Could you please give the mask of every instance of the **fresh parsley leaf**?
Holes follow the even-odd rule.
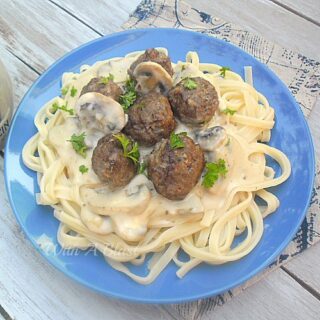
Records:
[[[89,168],[84,165],[80,165],[79,167],[79,171],[83,174],[88,172]]]
[[[72,135],[70,140],[66,140],[72,143],[72,146],[75,151],[83,157],[85,158],[86,156],[86,152],[88,148],[86,144],[85,143],[85,132],[84,132],[79,135],[74,134]]]
[[[173,131],[170,135],[170,145],[171,149],[177,149],[182,148],[186,145],[185,144],[181,138],[181,136],[186,136],[187,134],[186,132],[182,132],[177,134],[176,135]]]
[[[203,179],[202,184],[205,188],[209,188],[213,186],[220,176],[224,177],[228,171],[226,167],[225,160],[221,159],[219,159],[217,163],[210,162],[206,163],[206,172]]]
[[[70,115],[74,115],[74,109],[68,109],[67,106],[67,102],[65,105],[59,106],[57,102],[56,102],[52,104],[52,112],[54,113],[58,111],[56,110],[61,110],[66,112],[70,114]]]
[[[127,111],[134,103],[137,97],[136,91],[135,88],[136,83],[135,82],[133,79],[129,79],[126,81],[125,88],[125,92],[124,94],[120,96],[119,101],[125,111]]]
[[[145,162],[141,162],[139,165],[138,174],[143,174],[147,166]]]
[[[102,77],[100,81],[101,84],[105,84],[105,85],[109,83],[110,79],[112,82],[114,79],[114,75],[110,73],[109,74],[109,75],[105,77]]]
[[[117,134],[113,134],[113,135],[121,144],[123,149],[123,153],[124,157],[130,158],[136,165],[139,161],[140,156],[139,147],[138,143],[136,142],[133,143],[127,136],[121,133]]]
[[[224,67],[224,66],[218,71],[220,71],[220,75],[221,77],[225,77],[226,75],[226,71],[230,71],[232,69],[228,67]]]
[[[67,85],[65,88],[64,86],[61,90],[61,95],[64,96],[66,95],[69,89],[69,88]]]
[[[227,108],[223,110],[222,109],[222,113],[226,114],[227,116],[227,114],[234,115],[236,112],[236,110],[232,110],[232,109]]]
[[[70,93],[71,97],[75,97],[77,93],[77,89],[73,86],[72,85],[71,92]]]
[[[185,78],[183,81],[183,83],[184,87],[188,90],[192,90],[197,88],[197,84],[193,79],[189,78]]]

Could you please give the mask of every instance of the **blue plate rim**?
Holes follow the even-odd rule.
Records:
[[[97,38],[85,43],[66,53],[52,64],[38,77],[25,94],[21,100],[16,110],[12,119],[7,137],[4,151],[5,155],[4,159],[4,173],[6,190],[11,208],[22,230],[37,251],[53,266],[66,276],[86,287],[94,291],[109,297],[110,298],[115,298],[137,303],[158,304],[170,304],[188,302],[210,297],[223,293],[240,285],[268,267],[283,251],[290,242],[298,230],[302,222],[306,215],[310,202],[315,179],[315,156],[313,139],[309,127],[300,107],[288,88],[280,78],[269,68],[252,55],[231,43],[203,33],[189,30],[170,28],[140,28],[138,29],[130,29],[114,33]],[[10,183],[6,168],[8,159],[7,155],[9,152],[9,146],[15,122],[18,116],[22,103],[29,95],[46,74],[46,73],[75,52],[92,44],[101,41],[102,38],[109,38],[128,34],[146,32],[163,32],[161,31],[186,33],[200,35],[211,41],[216,41],[223,45],[230,46],[244,54],[249,56],[257,62],[264,71],[270,74],[281,86],[283,90],[289,93],[288,97],[290,101],[296,108],[302,117],[305,132],[309,139],[311,148],[310,161],[313,169],[310,184],[308,190],[308,198],[303,209],[303,213],[297,221],[296,225],[277,249],[265,262],[251,272],[240,278],[232,285],[226,285],[218,290],[213,290],[209,291],[204,294],[191,295],[187,298],[183,299],[170,299],[146,297],[144,299],[136,298],[132,295],[124,293],[120,294],[101,289],[77,276],[72,273],[62,269],[59,264],[44,253],[30,236],[21,220],[15,207],[9,185]]]

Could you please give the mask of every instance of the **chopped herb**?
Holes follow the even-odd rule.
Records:
[[[202,184],[205,188],[209,188],[213,186],[218,179],[219,175],[223,177],[226,175],[227,171],[225,160],[221,159],[219,159],[217,163],[210,162],[206,163],[206,172],[203,179]]]
[[[112,82],[114,79],[114,75],[110,73],[109,74],[109,75],[105,77],[102,77],[100,81],[101,84],[106,84],[104,85],[109,84],[107,83],[111,80]]]
[[[77,89],[73,86],[72,85],[71,92],[70,93],[71,97],[75,97],[75,96],[77,93]]]
[[[218,71],[220,71],[220,75],[221,77],[225,77],[226,75],[226,71],[230,71],[232,69],[228,67],[220,67],[222,68]]]
[[[236,112],[236,110],[232,110],[232,109],[227,108],[221,111],[221,112],[227,115],[227,114],[234,115]]]
[[[59,106],[57,102],[56,102],[52,104],[52,111],[54,114],[57,110],[61,110],[66,112],[70,114],[70,115],[74,115],[74,109],[68,109],[67,106],[67,102],[65,105]]]
[[[197,84],[193,79],[189,78],[186,78],[183,80],[183,84],[186,89],[191,90],[192,90],[197,88]]]
[[[138,143],[136,142],[133,143],[126,135],[120,133],[118,134],[113,134],[113,135],[121,144],[123,149],[123,153],[124,157],[130,158],[136,165],[139,161],[140,155]]]
[[[88,172],[89,168],[84,165],[80,165],[79,167],[79,171],[83,174]]]
[[[138,174],[143,174],[146,168],[147,167],[145,162],[141,162],[139,165]]]
[[[177,134],[176,135],[173,131],[170,135],[170,146],[172,149],[176,149],[183,148],[185,145],[182,139],[181,140],[181,136],[186,136],[187,134],[186,132],[182,132]]]
[[[182,65],[181,70],[182,71],[184,71],[186,69],[186,65]]]
[[[86,156],[87,145],[85,143],[85,132],[84,132],[79,135],[74,134],[72,135],[70,140],[66,140],[72,143],[72,146],[75,151],[83,157],[85,158]]]
[[[64,86],[61,90],[61,95],[64,96],[66,95],[69,89],[69,88],[67,85],[65,88]]]
[[[119,101],[125,111],[127,111],[134,103],[137,97],[135,87],[135,82],[133,79],[129,79],[126,81],[125,88],[125,92],[122,96],[121,94]]]

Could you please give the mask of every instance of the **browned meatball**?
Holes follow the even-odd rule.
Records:
[[[131,159],[124,156],[123,148],[120,142],[112,135],[107,135],[99,140],[98,143],[93,152],[92,159],[92,167],[94,171],[101,181],[109,184],[112,189],[120,187],[126,186],[135,175],[137,171],[137,167]]]
[[[167,98],[161,94],[156,92],[152,92],[137,99],[134,105],[128,110],[128,122],[124,130],[124,132],[131,136],[134,140],[138,141],[141,145],[150,146],[161,140],[163,138],[167,138],[174,129],[176,124],[171,107]]]
[[[122,93],[122,91],[120,87],[110,79],[111,80],[107,80],[103,77],[97,77],[92,79],[91,79],[89,83],[85,86],[83,88],[81,92],[81,96],[82,95],[89,92],[96,92],[112,98],[117,101],[119,101],[119,98]]]
[[[190,138],[186,136],[180,136],[185,146],[182,148],[173,149],[170,145],[169,139],[165,139],[158,143],[149,157],[148,164],[148,176],[152,181],[155,187],[156,191],[165,197],[172,200],[183,200],[196,184],[200,177],[204,167],[205,162],[204,158],[204,154],[200,147]]]
[[[157,50],[153,48],[149,49],[148,49],[140,56],[139,56],[137,60],[132,63],[128,71],[131,76],[132,76],[134,70],[139,63],[149,61],[157,63],[161,65],[168,73],[171,77],[173,75],[173,71],[170,58],[162,52],[160,52]]]
[[[194,78],[187,78],[182,80],[173,88],[169,92],[168,97],[174,113],[182,122],[190,124],[200,124],[209,121],[213,116],[218,107],[219,103],[218,96],[214,86],[204,79],[199,77]]]

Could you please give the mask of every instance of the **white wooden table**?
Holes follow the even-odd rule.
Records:
[[[35,250],[22,233],[10,208],[4,188],[3,165],[3,153],[0,151],[0,319],[87,319],[247,319],[320,319],[320,245],[314,247],[279,269],[226,304],[210,312],[210,305],[203,304],[198,309],[196,304],[179,306],[179,315],[177,309],[170,306],[140,305],[109,299],[93,292],[72,281],[49,265]],[[0,11],[0,58],[6,64],[14,85],[14,99],[16,107],[31,83],[51,64],[65,53],[81,44],[98,37],[118,30],[138,4],[139,0],[124,1],[118,0],[69,1],[57,0],[1,0]],[[200,0],[188,0],[187,2],[197,1],[214,7],[215,14],[228,21],[242,25],[282,45],[300,52],[312,58],[320,60],[320,45],[319,41],[320,25],[320,0],[314,0],[227,0],[208,1]],[[319,114],[319,106],[311,115],[311,128],[315,136],[320,136]]]

